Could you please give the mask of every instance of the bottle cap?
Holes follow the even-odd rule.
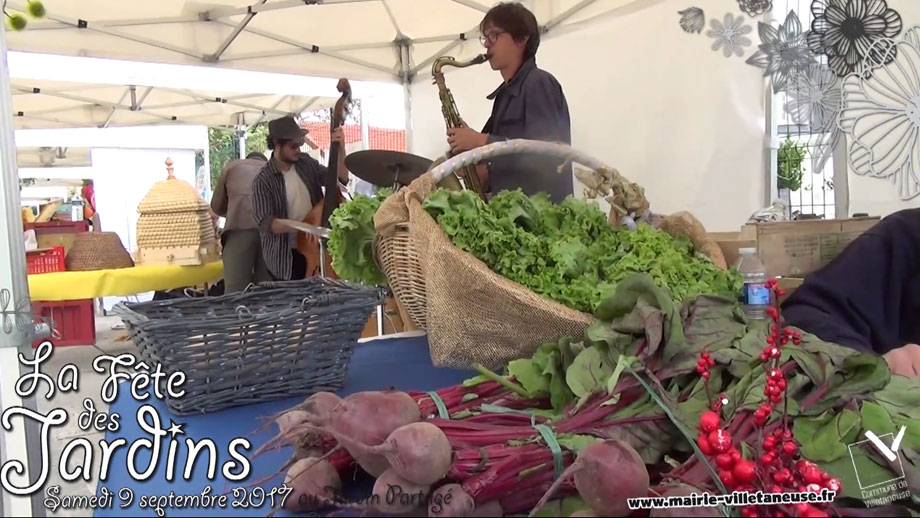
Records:
[[[756,248],[739,248],[739,253],[742,254],[755,254],[756,252]]]

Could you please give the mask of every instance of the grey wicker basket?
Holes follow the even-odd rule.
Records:
[[[152,366],[159,362],[168,376],[179,370],[186,375],[182,398],[166,398],[167,407],[177,416],[206,413],[228,408],[340,388],[354,347],[375,306],[382,304],[385,294],[382,290],[328,279],[309,278],[304,280],[269,283],[252,286],[244,292],[212,297],[190,298],[117,305],[112,310],[121,317],[145,361]]]

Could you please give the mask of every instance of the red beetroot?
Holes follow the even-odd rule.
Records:
[[[424,506],[431,486],[415,484],[403,478],[393,469],[387,469],[375,482],[372,499],[374,509],[382,513],[393,515],[409,513],[416,509]]]
[[[568,478],[574,476],[575,485],[580,495],[598,516],[616,516],[625,515],[630,512],[626,499],[646,496],[649,488],[649,475],[639,454],[625,442],[611,439],[591,444],[579,453],[576,459],[553,484],[536,505],[529,516],[534,516]]]
[[[292,465],[285,476],[284,484],[294,489],[285,501],[284,508],[296,512],[309,512],[330,505],[334,502],[335,493],[341,490],[342,484],[338,473],[328,461],[312,458],[306,458],[298,461]]]
[[[427,422],[415,422],[400,427],[393,431],[381,445],[369,446],[347,435],[336,432],[328,432],[335,438],[357,459],[380,457],[384,458],[393,470],[408,481],[422,485],[431,485],[445,477],[450,469],[452,458],[452,447],[446,435],[436,426]]]
[[[379,392],[359,392],[346,397],[324,418],[313,423],[325,429],[319,430],[334,436],[335,432],[350,438],[364,445],[375,446],[382,444],[393,431],[406,424],[418,422],[421,418],[417,403],[407,393],[396,391],[381,391]],[[362,468],[374,477],[378,477],[390,466],[384,455],[371,452],[358,453],[347,446],[345,447]]]
[[[428,508],[428,517],[435,518],[468,517],[474,513],[476,507],[473,497],[466,492],[460,484],[446,484],[434,491],[429,501]]]

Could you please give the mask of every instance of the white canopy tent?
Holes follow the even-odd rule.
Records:
[[[114,0],[83,1],[46,0],[47,20],[30,22],[27,30],[9,35],[9,48],[15,50],[184,64],[212,64],[219,67],[333,77],[343,76],[364,80],[409,81],[435,58],[470,39],[478,47],[478,23],[495,0],[225,0],[211,3],[180,0],[159,0],[155,2],[121,2]],[[636,0],[525,0],[525,4],[535,12],[545,31],[581,22]],[[24,9],[25,1],[12,0],[7,3],[7,11]]]
[[[13,121],[16,129],[38,129],[55,128],[137,126],[168,124],[191,124],[215,127],[248,127],[267,120],[288,115],[298,115],[306,111],[327,108],[334,104],[336,98],[316,96],[246,94],[132,85],[113,85],[13,79],[10,86],[13,100]]]

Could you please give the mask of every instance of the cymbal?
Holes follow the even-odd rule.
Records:
[[[345,162],[346,168],[358,177],[377,186],[388,187],[396,184],[407,185],[430,169],[432,161],[423,157],[401,152],[384,150],[364,150],[352,153],[346,156]]]
[[[330,236],[331,232],[328,228],[318,227],[299,221],[279,218],[277,221],[282,224],[290,228],[313,235],[327,240]]]

